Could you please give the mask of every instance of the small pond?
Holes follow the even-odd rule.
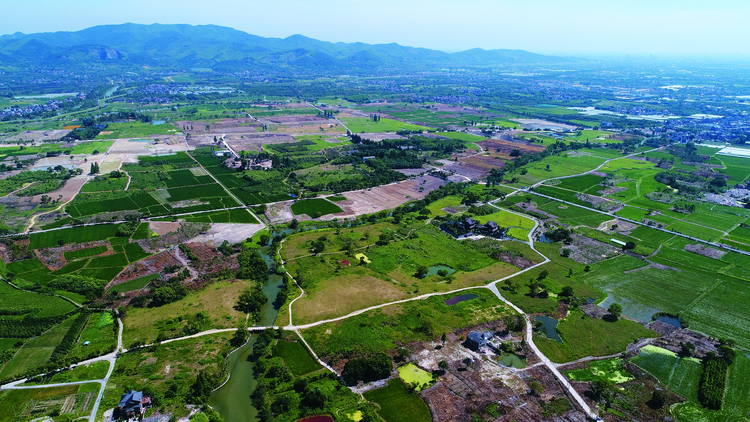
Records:
[[[675,327],[678,328],[682,328],[682,324],[679,318],[672,316],[664,315],[660,315],[655,318],[656,321],[660,321]]]
[[[449,298],[444,301],[445,304],[451,306],[461,302],[473,299],[478,297],[478,295],[474,294],[462,294],[460,295],[454,296]]]
[[[156,142],[152,139],[130,139],[129,142],[133,142],[148,143],[152,143]]]
[[[559,321],[555,319],[548,316],[540,315],[542,316],[535,316],[534,319],[542,324],[541,326],[541,330],[545,335],[546,337],[562,343],[562,339],[557,331],[557,326]]]
[[[152,123],[152,125],[161,125],[166,123],[166,121],[162,120],[154,120],[150,123]]]
[[[445,270],[446,271],[448,275],[452,274],[456,272],[457,271],[449,266],[445,265],[440,264],[442,265],[435,265],[428,267],[428,270],[426,276],[430,276],[437,275],[441,270]]]

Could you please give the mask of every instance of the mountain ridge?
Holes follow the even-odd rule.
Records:
[[[166,68],[190,66],[223,68],[231,65],[265,68],[280,66],[290,69],[314,71],[352,71],[390,69],[426,70],[438,67],[468,67],[524,64],[557,63],[568,59],[537,54],[522,50],[498,49],[488,50],[477,48],[451,53],[427,48],[404,46],[396,43],[376,44],[321,41],[301,34],[294,34],[285,38],[263,37],[228,27],[215,25],[161,24],[125,24],[95,26],[76,31],[64,31],[27,34],[19,33],[0,35],[0,59],[4,64],[58,66],[71,66],[102,63],[123,66],[156,66]]]

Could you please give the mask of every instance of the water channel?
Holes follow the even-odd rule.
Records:
[[[247,360],[252,351],[257,336],[250,335],[246,344],[232,352],[227,359],[227,366],[230,377],[226,383],[212,393],[209,399],[209,404],[220,413],[225,422],[249,422],[257,420],[257,411],[251,403],[250,396],[256,387],[257,383],[252,371],[252,363]],[[273,272],[274,260],[268,254],[273,252],[272,247],[264,247],[258,251],[271,269],[268,281],[264,284],[263,291],[267,298],[267,302],[262,309],[260,318],[256,325],[265,326],[274,325],[278,311],[272,304],[283,285],[283,278]]]

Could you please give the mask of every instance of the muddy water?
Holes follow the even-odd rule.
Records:
[[[227,366],[230,376],[229,380],[223,386],[212,393],[209,400],[209,404],[220,413],[225,422],[251,422],[257,420],[257,410],[251,405],[250,396],[258,383],[252,373],[252,363],[247,361],[257,337],[251,334],[247,343],[230,354],[227,360]],[[274,324],[278,312],[272,304],[283,284],[283,278],[271,272],[268,281],[264,284],[263,291],[267,298],[267,301],[263,308],[257,325],[266,326]],[[274,264],[273,258],[267,255],[272,251],[268,246],[260,251],[272,271]]]

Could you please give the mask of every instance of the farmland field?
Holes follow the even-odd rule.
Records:
[[[156,135],[173,135],[179,132],[175,126],[171,124],[159,124],[155,125],[148,122],[124,122],[120,123],[110,123],[103,132],[98,135],[96,139],[138,138]]]
[[[701,370],[701,364],[698,359],[690,358],[680,358],[674,353],[668,350],[654,346],[649,345],[642,348],[637,356],[632,359],[631,361],[654,376],[662,383],[688,400],[697,401],[698,384]]]
[[[430,129],[428,127],[422,126],[391,119],[384,118],[376,122],[368,118],[360,117],[344,117],[340,119],[349,127],[349,129],[354,133],[385,132],[408,131],[422,131]]]
[[[333,203],[324,199],[317,198],[315,199],[307,199],[298,201],[292,204],[291,208],[295,215],[305,214],[312,218],[317,218],[326,215],[342,212],[342,209]]]
[[[383,418],[389,422],[427,422],[432,420],[429,408],[425,404],[423,400],[415,393],[409,391],[401,379],[394,379],[389,381],[387,386],[382,388],[365,393],[365,398],[376,403],[380,406],[378,412]]]

